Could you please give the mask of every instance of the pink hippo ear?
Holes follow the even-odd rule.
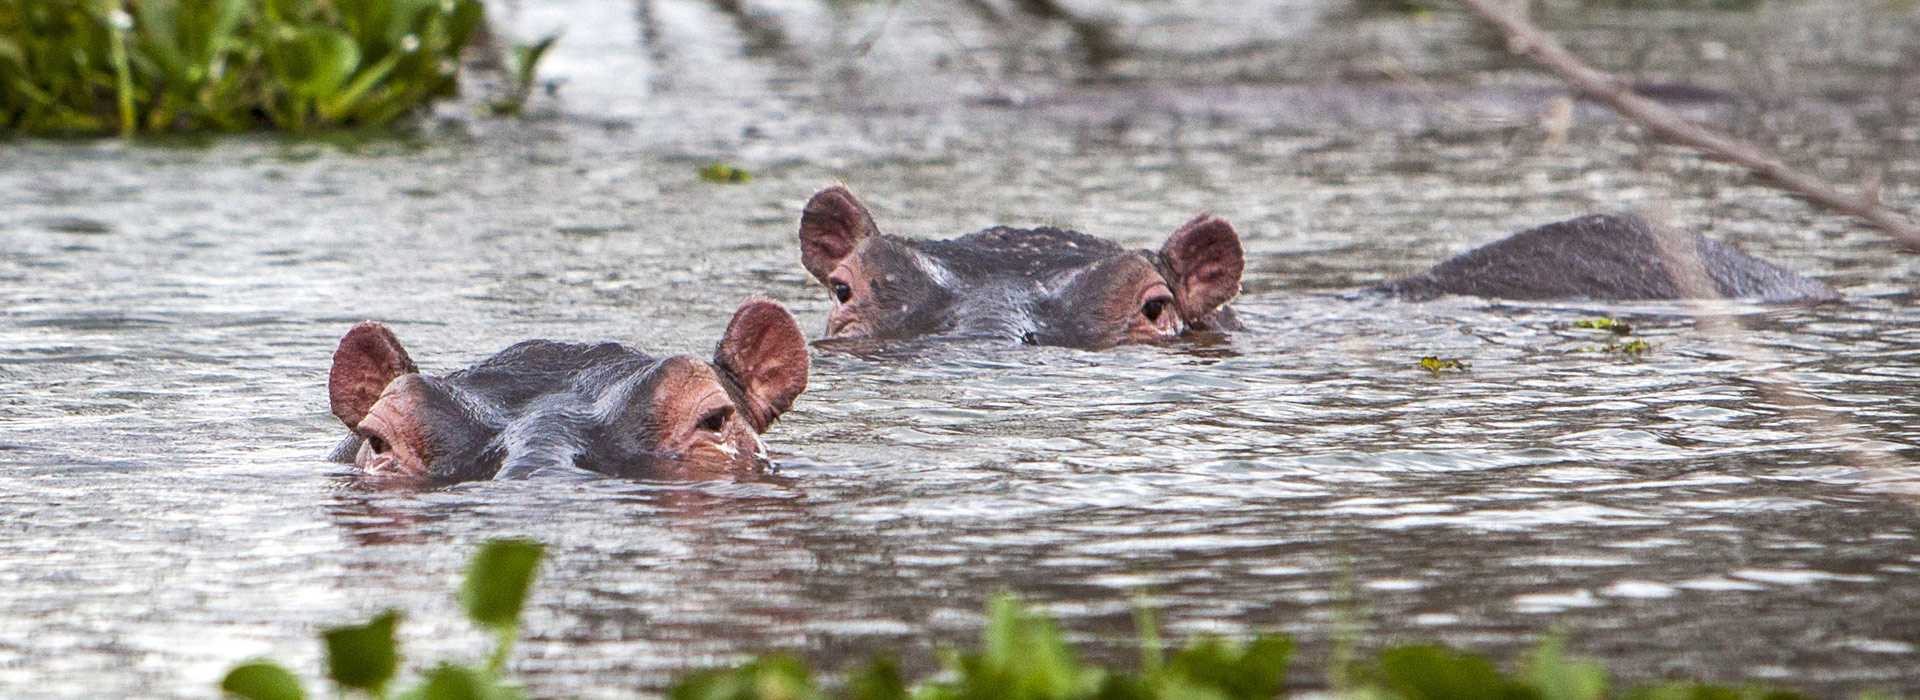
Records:
[[[732,318],[716,351],[714,363],[734,378],[745,395],[747,405],[744,412],[757,433],[763,432],[782,414],[788,410],[807,385],[810,362],[803,334],[791,314],[778,303],[762,298],[753,298],[743,303]]]
[[[1181,318],[1191,323],[1220,308],[1239,294],[1244,266],[1243,252],[1236,231],[1226,220],[1210,215],[1201,215],[1188,222],[1170,236],[1159,253],[1170,275],[1169,280]]]
[[[350,428],[359,426],[389,383],[397,377],[418,372],[417,368],[392,332],[379,322],[367,321],[356,325],[343,336],[334,354],[328,382],[329,397],[332,413]]]
[[[799,236],[804,267],[820,282],[827,283],[832,272],[846,256],[852,253],[863,239],[879,232],[869,212],[845,186],[836,185],[817,192],[805,205],[801,219]]]

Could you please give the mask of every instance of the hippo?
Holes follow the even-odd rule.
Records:
[[[766,465],[759,437],[789,408],[808,385],[809,360],[805,339],[791,315],[776,302],[752,298],[737,308],[710,360],[687,355],[659,357],[617,343],[579,344],[536,339],[517,343],[468,368],[441,375],[420,372],[391,329],[371,320],[352,327],[339,342],[328,378],[330,410],[353,433],[334,451],[333,460],[356,465],[362,473],[401,482],[440,483],[526,476],[547,467],[578,468],[620,477],[650,479],[699,479],[756,474]]]
[[[1511,300],[1558,300],[1581,299],[1616,301],[1704,298],[1738,298],[1770,303],[1819,303],[1840,298],[1828,285],[1801,276],[1696,233],[1672,232],[1631,214],[1594,214],[1528,229],[1441,262],[1423,273],[1378,284],[1373,291],[1411,300],[1424,300],[1452,294]]]
[[[1094,348],[1155,341],[1194,332],[1239,329],[1239,323],[1229,303],[1240,293],[1244,259],[1238,235],[1225,219],[1202,214],[1176,229],[1158,250],[1134,250],[1082,233],[1062,229],[993,227],[950,240],[915,240],[881,233],[868,209],[844,186],[832,186],[815,194],[804,207],[799,230],[803,267],[830,292],[834,306],[827,319],[826,336],[895,339],[919,336],[998,338],[1030,344]]]
[[[1079,232],[1050,228],[993,227],[949,240],[914,240],[881,233],[868,209],[843,185],[818,191],[803,208],[798,234],[803,266],[831,295],[834,306],[827,319],[826,337],[892,339],[920,336],[996,337],[1034,344],[1095,348],[1154,341],[1196,332],[1241,329],[1230,302],[1238,295],[1245,264],[1239,236],[1224,218],[1202,214],[1174,231],[1158,251],[1132,250]],[[1371,291],[1413,301],[1455,294],[1517,300],[1645,300],[1728,297],[1775,303],[1830,301],[1839,297],[1831,288],[1699,235],[1666,232],[1633,215],[1598,214],[1531,228],[1442,262],[1424,273],[1379,284]]]

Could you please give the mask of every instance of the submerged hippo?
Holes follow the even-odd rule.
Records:
[[[1225,219],[1202,215],[1174,232],[1159,251],[1133,250],[1077,232],[1048,228],[1024,229],[996,227],[948,240],[915,240],[881,234],[868,210],[844,187],[834,186],[816,193],[804,207],[799,230],[803,266],[831,293],[835,305],[827,320],[827,337],[897,338],[930,335],[1002,337],[1035,344],[1097,348],[1169,337],[1195,330],[1233,330],[1239,327],[1229,302],[1238,294],[1245,263],[1238,236]],[[1453,294],[1524,300],[1565,299],[1630,300],[1731,297],[1773,302],[1821,301],[1838,297],[1830,288],[1698,235],[1665,233],[1634,216],[1592,215],[1530,229],[1440,263],[1425,273],[1379,285],[1374,290],[1414,300]]]
[[[539,340],[520,342],[471,367],[443,375],[421,374],[390,329],[372,321],[356,325],[339,341],[328,380],[331,411],[354,433],[335,451],[335,460],[352,463],[368,474],[437,483],[525,475],[545,467],[576,467],[628,478],[705,478],[756,472],[764,463],[758,436],[792,405],[807,386],[809,361],[804,338],[789,312],[770,300],[750,300],[737,308],[711,361],[686,355],[658,358],[616,343],[576,344]]]
[[[831,292],[835,305],[827,320],[827,337],[899,338],[917,336],[998,337],[1033,344],[1096,348],[1161,339],[1196,330],[1231,330],[1239,326],[1228,303],[1240,292],[1244,261],[1238,235],[1224,219],[1202,215],[1175,230],[1158,251],[1134,250],[1078,232],[1049,228],[1022,229],[995,227],[949,240],[916,240],[882,234],[867,209],[844,187],[834,186],[815,194],[804,208],[799,231],[803,266]]]
[[[1410,299],[1427,299],[1451,294],[1518,300],[1589,299],[1600,300],[1657,300],[1699,298],[1740,298],[1772,303],[1815,302],[1837,299],[1839,295],[1829,287],[1697,234],[1667,231],[1633,215],[1591,215],[1529,229],[1442,262],[1423,273],[1378,285],[1375,290]]]

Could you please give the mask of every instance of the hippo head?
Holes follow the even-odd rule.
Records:
[[[869,212],[846,187],[834,186],[815,194],[804,208],[799,231],[803,266],[830,291],[835,305],[827,320],[827,337],[899,338],[925,335],[999,337],[1034,344],[1097,348],[1162,339],[1193,330],[1229,330],[1237,327],[1228,303],[1239,293],[1244,261],[1238,236],[1227,220],[1200,215],[1175,231],[1158,251],[1133,250],[1081,233],[1051,228],[1019,229],[996,227],[947,241],[914,240],[881,234]]]
[[[705,478],[752,473],[765,464],[758,436],[788,409],[807,385],[809,361],[803,336],[787,310],[768,300],[751,300],[738,308],[711,360],[685,355],[657,358],[612,342],[589,345],[536,340],[518,343],[469,368],[442,375],[421,374],[389,328],[371,321],[354,326],[342,339],[334,355],[328,385],[331,411],[361,440],[351,460],[366,473],[432,482],[519,476],[547,467],[572,466],[629,478]]]

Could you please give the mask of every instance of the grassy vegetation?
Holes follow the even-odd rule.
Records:
[[[480,0],[0,0],[0,132],[39,135],[87,135],[250,130],[269,127],[298,133],[329,128],[382,126],[456,90],[462,52],[485,21]],[[530,84],[536,53],[519,55],[524,84]]]
[[[1083,663],[1052,621],[1003,594],[991,602],[979,647],[970,651],[948,650],[942,673],[910,683],[891,659],[877,658],[833,685],[823,685],[802,661],[786,655],[765,656],[734,667],[690,674],[668,691],[672,700],[1214,700],[1267,700],[1283,695],[1294,643],[1283,635],[1264,635],[1242,641],[1209,636],[1195,638],[1168,654],[1151,613],[1136,614],[1140,657],[1137,669],[1114,669]],[[1441,646],[1422,644],[1388,647],[1366,661],[1335,661],[1333,696],[1355,700],[1513,699],[1518,700],[1794,700],[1805,696],[1788,691],[1672,682],[1628,690],[1617,688],[1600,662],[1566,655],[1557,639],[1548,639],[1512,669],[1504,671],[1485,657]],[[518,620],[543,551],[537,543],[505,539],[484,544],[469,569],[461,595],[470,619],[497,635],[495,651],[483,666],[438,662],[398,697],[423,700],[509,700],[525,694],[502,675],[518,629]],[[401,614],[388,610],[364,624],[323,630],[328,676],[337,687],[336,694],[384,698],[402,663],[393,635]],[[295,675],[272,661],[254,660],[235,667],[220,683],[226,695],[251,700],[300,700],[308,696]]]

